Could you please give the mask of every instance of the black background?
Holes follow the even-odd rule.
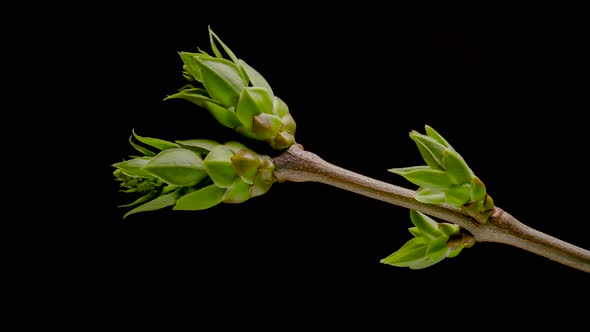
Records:
[[[309,326],[314,319],[328,327],[335,323],[403,323],[410,314],[437,322],[488,314],[514,316],[523,309],[534,312],[516,319],[523,323],[554,321],[576,324],[582,321],[580,304],[588,299],[589,275],[516,248],[492,243],[480,243],[456,257],[419,272],[378,263],[410,238],[408,210],[317,183],[276,183],[267,194],[239,205],[220,205],[207,211],[189,212],[164,210],[121,218],[127,209],[116,208],[134,198],[118,192],[111,166],[133,152],[126,142],[133,128],[141,135],[170,139],[208,138],[223,141],[236,139],[269,154],[263,145],[243,139],[215,122],[207,112],[183,100],[162,101],[184,84],[178,51],[209,50],[207,28],[209,24],[232,50],[266,77],[275,92],[288,104],[298,126],[296,141],[331,163],[393,184],[416,188],[386,169],[423,163],[407,132],[430,124],[450,141],[485,184],[497,204],[531,227],[589,249],[586,178],[587,131],[583,115],[587,107],[587,21],[546,8],[515,13],[509,8],[468,8],[464,12],[438,9],[407,10],[376,7],[300,8],[295,6],[262,11],[262,4],[210,9],[198,4],[179,7],[103,8],[83,9],[54,33],[72,38],[53,44],[56,74],[63,70],[68,93],[63,99],[75,136],[84,138],[85,167],[68,166],[78,177],[59,222],[36,229],[40,239],[45,231],[57,233],[41,251],[34,251],[34,264],[44,278],[29,277],[37,292],[64,299],[78,316],[100,325],[117,316],[131,322],[146,313],[158,317],[169,310],[199,326],[210,320],[222,326],[230,322],[266,325],[275,319],[285,325]],[[503,326],[505,317],[491,320]]]

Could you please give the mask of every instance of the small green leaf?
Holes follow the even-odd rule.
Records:
[[[183,99],[191,102],[202,108],[207,108],[207,103],[217,104],[218,102],[210,98],[207,94],[206,90],[198,88],[190,88],[181,90],[175,94],[167,96],[164,100],[175,99]]]
[[[160,150],[172,149],[173,148],[178,148],[179,146],[175,143],[156,138],[144,137],[137,135],[133,130],[132,132],[134,137],[139,141],[145,144],[156,148]]]
[[[417,227],[410,227],[412,228],[408,228],[409,232],[414,236],[417,238],[422,238],[423,236],[423,235]]]
[[[470,197],[471,201],[480,201],[484,199],[485,199],[486,193],[486,188],[484,184],[478,177],[474,176],[471,179],[471,188]]]
[[[403,247],[394,253],[379,262],[400,267],[406,267],[408,266],[424,260],[428,257],[425,256],[427,246],[424,244],[415,247],[411,246]]]
[[[152,178],[154,177],[144,170],[143,171],[143,167],[147,165],[153,157],[139,157],[133,159],[113,164],[112,166],[122,170],[129,176],[138,177]]]
[[[223,197],[226,190],[225,188],[220,188],[214,185],[211,185],[200,189],[196,191],[183,196],[179,198],[174,207],[173,210],[202,210],[210,208],[222,202]]]
[[[425,125],[426,135],[434,139],[439,142],[439,143],[452,150],[454,150],[450,144],[436,131],[431,127],[427,125]]]
[[[224,203],[241,203],[249,199],[250,197],[249,191],[250,185],[239,178],[236,178],[231,186],[226,190],[223,200]]]
[[[432,169],[428,166],[410,166],[412,167],[396,168],[388,169],[388,171],[399,175],[404,176],[409,173],[413,172],[417,170],[428,170]]]
[[[217,186],[223,188],[227,188],[231,186],[237,176],[231,160],[234,154],[230,148],[224,145],[219,145],[211,150],[203,162],[208,174]]]
[[[128,204],[118,206],[121,207],[130,207],[135,205],[140,204],[149,200],[154,196],[155,196],[155,192],[151,192],[139,198],[133,202]]]
[[[252,120],[253,116],[263,113],[272,113],[273,103],[272,97],[266,89],[258,87],[249,87],[242,90],[236,109],[236,114],[241,123],[248,128],[250,128],[252,124]]]
[[[235,112],[235,107],[226,108],[210,102],[206,102],[205,107],[216,120],[221,124],[226,127],[234,129],[241,125],[241,124]]]
[[[230,58],[235,64],[238,64],[238,59],[234,53],[230,50],[213,31],[209,26],[209,33],[211,46],[214,53],[218,58],[223,58],[223,57],[217,48],[216,45],[215,41],[221,45],[224,50]]]
[[[414,210],[410,210],[410,217],[412,222],[421,232],[425,236],[432,240],[441,236],[441,232],[438,231],[438,223],[426,215],[420,212]]]
[[[143,147],[133,142],[133,136],[129,136],[129,141],[133,148],[140,152],[144,155],[150,157],[156,156],[155,155],[155,153],[146,148]]]
[[[436,260],[426,257],[426,259],[422,261],[409,265],[409,268],[413,270],[417,270],[426,268],[431,266],[435,264],[440,262],[443,259]]]
[[[391,172],[396,173],[401,175],[407,180],[419,186],[430,188],[443,188],[443,189],[452,187],[453,184],[450,179],[444,171],[437,170],[433,169],[420,169],[419,168],[412,170],[404,170],[402,175],[402,172],[399,172],[395,169],[388,170]]]
[[[266,89],[270,94],[272,96],[274,95],[273,91],[271,87],[264,77],[257,71],[246,63],[246,62],[240,59],[239,63],[245,71],[253,87],[260,87]]]
[[[426,188],[422,187],[417,190],[414,196],[415,199],[420,202],[430,204],[441,204],[446,203],[445,191],[440,189],[432,188]]]
[[[442,223],[438,223],[438,230],[445,236],[449,237],[452,235],[459,234],[460,230],[460,226],[453,224],[444,222]]]
[[[176,148],[162,151],[149,162],[143,169],[147,172],[167,183],[172,185],[183,186],[191,186],[201,181],[207,174],[200,156],[196,153],[187,149]]]
[[[447,190],[446,195],[446,202],[451,205],[457,206],[461,206],[469,201],[470,195],[470,184],[453,187]]]
[[[430,240],[423,237],[416,237],[409,240],[397,250],[399,251],[403,249],[404,250],[408,250],[417,248],[423,246],[427,245],[427,244]]]
[[[434,139],[430,137],[421,134],[417,132],[413,132],[409,135],[415,142],[425,162],[432,168],[438,170],[443,170],[442,162],[443,154],[444,150],[447,148]]]
[[[426,251],[426,255],[430,258],[437,261],[441,260],[446,257],[448,249],[447,243],[449,238],[443,235],[442,235],[437,238],[431,241],[427,246]]]
[[[222,145],[219,143],[211,140],[203,139],[193,139],[189,140],[178,140],[175,142],[185,147],[193,148],[195,149],[199,152],[204,154],[207,153],[217,146]]]
[[[454,150],[446,149],[443,154],[443,167],[451,180],[455,185],[467,184],[471,183],[472,173],[466,163],[460,155],[456,152]]]
[[[123,218],[125,218],[130,215],[141,212],[145,212],[150,211],[161,209],[175,204],[180,194],[178,190],[169,194],[161,196],[155,199],[137,207],[130,211],[125,214]]]
[[[210,97],[220,102],[226,107],[235,106],[239,99],[241,91],[245,88],[246,84],[239,70],[235,64],[225,59],[213,58],[209,58],[205,56],[194,57],[198,63],[203,83]]]

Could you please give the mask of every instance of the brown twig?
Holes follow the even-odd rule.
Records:
[[[508,244],[542,256],[563,264],[590,273],[590,251],[584,249],[533,229],[525,225],[503,210],[497,207],[489,222],[485,224],[479,223],[472,218],[448,207],[427,204],[416,201],[413,197],[415,192],[407,189],[364,176],[326,162],[314,153],[304,151],[301,145],[294,144],[281,155],[273,159],[276,167],[275,176],[279,182],[287,181],[302,182],[312,181],[326,184],[379,200],[410,209],[416,210],[440,219],[459,225],[472,234],[477,242],[494,242]]]

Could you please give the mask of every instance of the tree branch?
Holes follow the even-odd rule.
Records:
[[[350,171],[326,162],[314,153],[304,151],[301,145],[294,144],[281,155],[273,159],[276,167],[275,176],[279,182],[289,181],[300,182],[312,181],[326,184],[379,200],[410,209],[416,210],[432,216],[458,225],[472,234],[477,242],[494,242],[508,244],[542,256],[557,262],[590,273],[590,251],[584,249],[533,229],[525,225],[503,210],[497,207],[488,223],[480,224],[476,220],[449,207],[427,204],[416,201],[413,197],[414,191],[373,179]]]

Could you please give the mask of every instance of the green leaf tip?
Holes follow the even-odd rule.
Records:
[[[419,186],[414,196],[416,200],[423,203],[450,206],[474,218],[481,223],[485,223],[493,213],[494,208],[492,199],[486,192],[485,185],[473,172],[462,157],[449,143],[444,137],[430,126],[425,125],[426,136],[414,130],[408,135],[416,144],[421,155],[427,166],[417,166],[387,169],[388,171],[399,175]]]
[[[266,141],[274,150],[283,150],[295,143],[295,137],[296,125],[286,104],[276,96],[266,79],[257,71],[243,60],[238,58],[235,54],[219,37],[210,26],[208,27],[210,44],[214,57],[202,51],[197,53],[187,52],[178,52],[183,62],[183,76],[190,82],[191,86],[168,96],[163,100],[180,99],[189,101],[202,108],[207,109],[216,120],[224,126],[230,128],[251,139]],[[224,58],[224,53],[228,56],[229,60]]]
[[[414,237],[409,240],[398,250],[380,261],[382,263],[398,267],[407,267],[414,270],[423,269],[440,262],[446,258],[456,257],[465,247],[469,247],[473,245],[473,237],[457,225],[448,223],[438,223],[433,219],[422,213],[414,210],[410,210],[410,218],[414,226],[408,229]]]

